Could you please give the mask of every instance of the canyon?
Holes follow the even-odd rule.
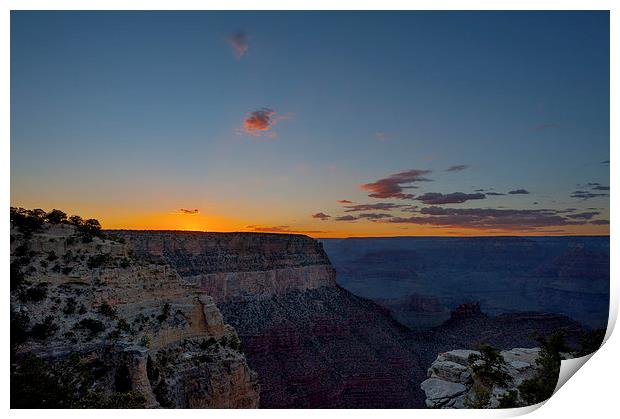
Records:
[[[261,389],[261,408],[336,408],[425,407],[425,396],[419,385],[426,377],[426,372],[438,353],[460,347],[473,347],[482,342],[505,348],[536,345],[531,332],[545,334],[562,329],[574,343],[582,327],[566,316],[541,313],[508,313],[497,316],[486,315],[477,304],[464,304],[449,312],[440,327],[414,331],[395,320],[387,309],[368,299],[355,295],[338,284],[335,271],[321,243],[304,235],[256,233],[225,233],[116,231],[109,233],[124,238],[140,257],[160,259],[174,267],[181,276],[195,287],[213,296],[226,322],[235,328],[242,341],[250,367],[258,373]]]
[[[406,305],[415,304],[419,312],[442,315],[441,324],[412,330],[394,318],[389,309],[342,287],[322,243],[304,235],[257,233],[213,233],[170,231],[106,231],[98,237],[84,237],[74,225],[46,224],[32,234],[11,226],[12,382],[27,376],[27,366],[33,354],[51,369],[61,370],[70,364],[89,371],[88,385],[80,384],[75,390],[82,399],[101,394],[113,399],[139,393],[144,407],[185,408],[225,407],[237,408],[423,408],[428,402],[421,385],[427,378],[427,370],[440,353],[487,343],[502,349],[536,346],[532,332],[544,335],[560,330],[575,344],[583,326],[565,315],[539,312],[502,313],[494,316],[482,311],[480,303],[463,301],[447,311],[437,300],[415,296],[403,300],[403,312],[411,314]],[[25,396],[23,392],[11,397],[16,401]]]

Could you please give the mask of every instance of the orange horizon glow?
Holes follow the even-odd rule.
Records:
[[[140,212],[113,207],[107,208],[94,208],[75,206],[76,210],[70,211],[58,205],[39,206],[33,205],[11,204],[15,207],[32,208],[42,208],[46,211],[56,208],[63,210],[69,215],[77,214],[84,218],[94,218],[99,220],[104,230],[162,230],[177,231],[267,233],[280,234],[300,234],[315,238],[397,237],[491,237],[512,236],[516,237],[539,236],[610,236],[610,225],[578,225],[563,229],[551,228],[536,230],[510,230],[465,228],[456,226],[448,227],[394,224],[359,220],[355,222],[320,221],[316,220],[304,223],[283,222],[271,219],[251,219],[213,214],[182,212],[178,210],[163,212],[144,211]]]

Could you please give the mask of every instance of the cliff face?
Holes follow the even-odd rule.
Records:
[[[235,327],[242,341],[250,366],[258,372],[261,389],[261,407],[280,408],[350,407],[413,407],[423,405],[423,394],[417,385],[423,378],[425,369],[406,342],[407,330],[392,319],[384,309],[369,301],[356,297],[336,285],[335,272],[320,243],[306,236],[244,233],[221,234],[217,233],[155,232],[123,231],[113,233],[124,237],[139,255],[163,258],[196,287],[214,297],[226,321]]]
[[[546,334],[559,328],[575,335],[579,330],[578,324],[565,317],[533,313],[494,317],[483,315],[478,304],[468,304],[458,309],[443,326],[430,330],[414,332],[395,321],[387,310],[368,300],[356,296],[334,284],[335,273],[321,246],[306,236],[242,233],[209,233],[117,231],[113,235],[124,237],[138,255],[168,263],[197,289],[213,295],[226,322],[234,326],[241,338],[250,367],[257,372],[261,386],[261,408],[393,408],[424,407],[426,397],[419,384],[427,378],[426,372],[438,353],[461,347],[472,347],[485,341],[503,349],[535,344],[529,336],[532,331]]]
[[[238,336],[233,328],[225,323],[214,301],[208,294],[185,281],[168,264],[156,264],[134,257],[128,245],[95,237],[91,242],[83,242],[72,225],[43,225],[42,230],[30,236],[23,235],[13,227],[11,231],[11,271],[19,281],[12,285],[11,296],[12,316],[21,320],[19,332],[21,336],[14,346],[15,373],[19,376],[23,361],[32,355],[36,355],[51,368],[64,365],[71,358],[92,376],[91,367],[97,366],[95,378],[84,391],[99,391],[109,395],[130,391],[139,392],[146,398],[146,407],[258,407],[259,390],[256,375],[248,366],[245,357],[239,350]]]
[[[216,302],[233,301],[245,301],[282,295],[295,290],[301,291],[335,285],[335,272],[320,243],[306,236],[256,233],[212,233],[156,231],[116,231],[111,233],[124,237],[138,255],[161,259],[173,265],[181,276],[214,298]]]

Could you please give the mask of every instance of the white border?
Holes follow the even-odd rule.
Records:
[[[425,1],[384,0],[380,2],[364,0],[353,1],[313,0],[291,2],[267,0],[239,0],[224,2],[205,2],[185,0],[167,1],[112,0],[106,1],[46,1],[42,0],[22,1],[7,0],[2,3],[3,12],[0,27],[0,53],[4,61],[1,67],[3,100],[0,105],[0,129],[2,133],[2,191],[6,201],[5,209],[10,206],[10,65],[10,10],[141,10],[279,10],[456,10],[610,10],[611,34],[611,110],[610,115],[618,115],[618,77],[620,73],[618,43],[620,39],[618,6],[620,2],[599,0],[583,1],[570,0],[566,1],[538,0],[506,1],[472,0],[468,1],[448,0],[439,2]],[[540,409],[528,408],[513,410],[472,411],[468,410],[441,411],[423,410],[394,410],[380,412],[376,410],[358,410],[346,413],[338,410],[257,410],[251,411],[223,410],[211,411],[193,410],[173,411],[174,415],[198,417],[208,414],[223,418],[253,417],[268,418],[313,417],[318,414],[333,417],[343,414],[353,414],[359,418],[375,418],[379,415],[389,415],[394,418],[417,416],[426,418],[430,416],[469,417],[498,417],[513,416],[535,410],[530,417],[591,417],[602,418],[615,416],[617,409],[616,399],[620,378],[618,357],[620,344],[616,335],[612,336],[603,347],[588,362],[588,366],[577,373],[578,378],[569,381]],[[111,414],[135,418],[160,417],[172,413],[164,410],[148,411],[61,411],[47,410],[43,412],[11,410],[9,415],[23,417],[66,417],[85,416],[107,418]],[[6,339],[3,347],[5,356],[1,364],[2,374],[2,398],[5,411],[9,411],[9,347],[8,343],[9,311],[6,306],[3,322]],[[617,317],[618,307],[618,282],[616,276],[618,269],[614,261],[618,253],[612,233],[611,246],[611,299],[609,336]],[[2,289],[4,301],[9,301],[8,276],[8,261],[3,257],[2,262],[5,281]],[[611,194],[611,232],[615,225],[616,194]],[[611,117],[611,138],[618,140],[618,125]],[[617,161],[617,146],[615,141],[610,141],[611,160]],[[614,184],[617,172],[615,165],[610,167],[610,185]],[[9,254],[9,240],[3,240],[1,245],[4,256]],[[2,225],[5,239],[9,234],[8,215]]]

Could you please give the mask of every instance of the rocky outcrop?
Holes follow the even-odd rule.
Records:
[[[16,366],[33,353],[51,367],[77,356],[81,365],[99,365],[92,389],[110,394],[120,391],[137,391],[146,398],[146,407],[222,407],[245,408],[257,407],[259,402],[259,387],[256,375],[248,366],[235,329],[225,323],[213,299],[207,293],[181,278],[170,265],[134,257],[130,246],[115,241],[98,238],[83,240],[72,225],[45,225],[35,234],[25,235],[15,228],[11,229],[11,254],[12,270],[11,311],[20,321],[21,340],[14,345]]]
[[[425,405],[431,408],[467,408],[466,400],[474,400],[472,372],[468,359],[471,354],[480,354],[479,352],[470,350],[453,350],[439,354],[428,370],[428,378],[420,385],[426,396]],[[538,368],[536,361],[540,348],[516,348],[500,352],[506,363],[507,371],[512,379],[512,383],[506,387],[495,386],[491,393],[489,407],[494,408],[498,407],[500,397],[509,391],[514,390],[525,380],[534,377]]]
[[[112,231],[111,234],[124,238],[139,256],[154,258],[159,258],[174,266],[179,274],[185,279],[214,298],[216,302],[239,301],[268,298],[290,292],[318,288],[325,286],[335,286],[335,272],[320,243],[306,236],[300,235],[253,233],[213,233],[157,231]]]

